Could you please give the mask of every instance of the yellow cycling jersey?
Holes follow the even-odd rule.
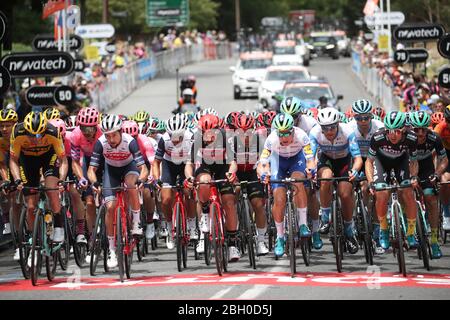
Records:
[[[11,154],[17,157],[21,155],[38,157],[48,152],[53,148],[55,154],[59,157],[65,156],[65,151],[63,142],[57,128],[50,124],[47,124],[47,128],[40,138],[36,138],[35,136],[28,133],[25,129],[23,123],[19,123],[14,128],[10,141],[10,150]]]

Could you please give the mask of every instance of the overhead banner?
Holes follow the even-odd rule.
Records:
[[[180,26],[178,27],[188,26],[190,13],[189,10],[189,0],[147,0],[147,24],[151,27]]]
[[[115,31],[114,27],[110,24],[98,24],[94,25],[79,25],[75,30],[75,34],[80,36],[83,38],[110,38],[114,36],[115,32]]]

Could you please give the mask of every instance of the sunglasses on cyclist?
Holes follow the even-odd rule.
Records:
[[[387,130],[389,134],[394,135],[399,135],[403,133],[403,130],[401,129],[389,129],[391,130]]]
[[[427,128],[415,128],[413,129],[415,133],[423,133],[427,131]]]
[[[92,134],[96,132],[97,131],[97,127],[95,126],[80,126],[80,129],[82,133],[88,134]]]
[[[332,124],[334,125],[321,126],[322,132],[326,132],[335,130],[336,128],[337,130],[338,124]]]
[[[288,137],[292,134],[293,130],[288,130],[290,131],[278,131],[278,136],[281,137]]]
[[[356,116],[354,117],[356,121],[368,121],[372,119],[372,116],[368,115],[369,116]]]

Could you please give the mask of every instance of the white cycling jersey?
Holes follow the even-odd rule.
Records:
[[[314,127],[319,124],[318,123],[317,120],[312,117],[305,115],[300,115],[296,122],[295,121],[295,126],[300,128],[304,131],[309,135],[309,134],[313,127]]]
[[[371,120],[371,126],[366,136],[363,136],[363,135],[358,128],[357,122],[353,118],[353,120],[348,123],[348,124],[352,129],[355,134],[356,139],[358,143],[362,157],[367,158],[369,150],[371,138],[377,130],[384,127],[384,125],[381,121],[374,119]]]
[[[189,154],[192,147],[193,141],[193,136],[192,131],[186,130],[184,134],[183,140],[179,145],[174,145],[168,133],[164,134],[159,141],[158,146],[155,157],[156,159],[160,160],[164,159],[164,160],[178,164],[186,163],[189,158]]]
[[[305,156],[306,160],[312,159],[312,155],[310,147],[310,140],[305,132],[301,129],[297,127],[294,127],[294,139],[292,143],[286,146],[282,146],[280,143],[280,138],[277,130],[273,130],[265,142],[263,152],[261,156],[261,161],[263,161],[269,157],[271,153],[275,153],[284,158],[289,158],[295,156],[303,151]]]
[[[361,156],[361,154],[353,129],[347,124],[339,123],[338,127],[338,131],[336,136],[333,141],[329,141],[322,132],[321,126],[315,126],[311,131],[309,137],[311,142],[311,146],[313,154],[315,155],[318,149],[329,158],[334,159],[338,159],[345,158],[351,152],[352,157]]]

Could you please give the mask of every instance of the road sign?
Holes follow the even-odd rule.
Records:
[[[11,78],[9,73],[7,69],[1,66],[0,67],[0,96],[4,94],[9,88],[11,83]]]
[[[263,17],[261,21],[261,25],[265,27],[279,27],[283,25],[283,19],[280,17]]]
[[[401,25],[397,27],[394,31],[394,36],[397,41],[421,41],[436,40],[442,37],[445,31],[442,25],[438,24],[419,24],[415,25]]]
[[[390,23],[392,25],[398,25],[402,24],[405,20],[405,16],[402,12],[398,11],[394,11],[389,14],[387,12],[377,13],[371,16],[365,16],[364,19],[365,23],[369,26],[380,25],[386,25]]]
[[[75,30],[75,34],[80,36],[83,38],[108,38],[112,37],[115,33],[115,31],[114,27],[110,24],[98,24],[94,25],[79,25]]]
[[[147,24],[151,27],[180,26],[186,26],[189,22],[189,0],[147,0]]]
[[[54,99],[54,92],[56,88],[55,86],[32,86],[27,90],[25,94],[25,98],[27,102],[29,105],[40,106],[52,106],[56,104],[55,100]]]
[[[12,77],[39,77],[62,76],[71,74],[74,67],[74,61],[71,55],[65,52],[45,53],[36,52],[34,53],[19,53],[9,54],[3,57],[0,64],[7,69]]]
[[[449,59],[450,59],[450,34],[447,34],[445,35],[439,39],[438,44],[438,50],[442,57]]]
[[[75,5],[72,5],[68,7],[67,12],[66,24],[67,28],[71,31],[75,30],[80,24],[80,7],[79,7]]]
[[[439,74],[438,78],[439,84],[441,87],[450,89],[450,68],[444,68]]]
[[[58,51],[58,41],[55,42],[54,35],[47,34],[49,35],[38,35],[34,38],[32,42],[32,46],[35,51]],[[69,42],[69,51],[77,51],[81,50],[84,44],[84,40],[80,36],[76,35],[70,35]]]
[[[0,11],[0,42],[1,42],[6,32],[7,28],[7,19],[3,12]]]
[[[54,92],[54,99],[57,104],[64,105],[69,105],[73,102],[75,98],[75,94],[74,90],[71,87],[64,85],[57,87]]]
[[[409,58],[408,51],[402,49],[400,50],[396,50],[394,53],[394,61],[399,64],[403,64],[408,62]]]

